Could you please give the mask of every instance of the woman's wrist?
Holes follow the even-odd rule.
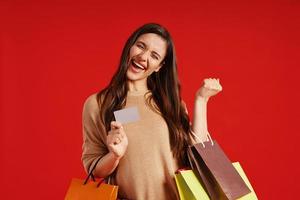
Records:
[[[123,157],[121,156],[120,156],[115,153],[111,151],[108,153],[111,158],[112,159],[116,162],[120,162],[118,161]]]
[[[196,95],[195,100],[197,102],[207,103],[209,99],[209,97],[205,97],[198,95]]]

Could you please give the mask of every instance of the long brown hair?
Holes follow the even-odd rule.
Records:
[[[167,43],[167,51],[164,60],[162,61],[163,65],[159,71],[150,75],[147,79],[147,85],[152,94],[149,98],[153,99],[159,110],[159,111],[166,122],[169,130],[170,143],[173,154],[173,156],[183,162],[186,162],[185,149],[190,143],[190,133],[191,131],[189,118],[182,103],[180,92],[180,84],[178,79],[175,49],[172,38],[167,30],[161,25],[154,23],[148,23],[137,29],[128,39],[123,49],[120,62],[118,69],[113,76],[108,86],[99,92],[97,96],[98,103],[100,107],[100,114],[102,122],[105,125],[106,131],[110,131],[110,123],[114,120],[113,111],[121,109],[126,105],[126,98],[128,90],[126,73],[128,68],[128,58],[130,49],[134,44],[138,38],[140,36],[147,33],[154,33],[162,37]]]

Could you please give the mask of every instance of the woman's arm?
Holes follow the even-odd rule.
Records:
[[[98,177],[102,177],[104,178],[111,174],[116,168],[118,165],[120,160],[124,155],[127,149],[128,143],[128,139],[121,123],[114,121],[112,121],[110,125],[111,129],[108,133],[106,141],[107,146],[109,150],[109,152],[103,157],[102,158],[97,165],[94,172],[92,173]]]
[[[199,138],[200,139],[202,143],[203,142],[208,140],[208,134],[209,134],[207,126],[207,104],[210,97],[215,95],[221,91],[222,87],[219,82],[219,79],[214,79],[208,78],[210,79],[204,79],[203,84],[199,90],[197,91],[195,100],[194,109],[194,115],[193,119],[192,128],[194,132]]]
[[[209,98],[199,97],[201,96],[196,96],[194,106],[194,116],[193,118],[192,129],[202,142],[207,141],[208,130],[207,127],[207,103]]]
[[[115,169],[119,163],[119,161],[125,153],[128,143],[127,137],[125,133],[121,124],[117,122],[111,122],[111,129],[107,135],[104,125],[98,121],[100,117],[99,118],[99,113],[100,113],[98,104],[95,93],[86,99],[86,100],[83,107],[82,119],[83,133],[82,160],[86,173],[87,171],[88,174],[100,156],[101,158],[93,172],[94,175],[98,177],[106,177],[112,173]]]
[[[94,170],[93,174],[97,177],[99,177],[104,178],[108,176],[115,170],[119,163],[119,161],[120,159],[111,152],[109,152],[103,157],[101,159]]]
[[[111,125],[111,129],[108,133],[107,137],[107,141],[106,141],[109,152],[103,157],[102,158],[97,165],[94,172],[93,172],[97,177],[101,177],[105,178],[109,175],[115,170],[119,163],[119,161],[124,155],[127,149],[128,143],[128,139],[121,123],[112,120]]]

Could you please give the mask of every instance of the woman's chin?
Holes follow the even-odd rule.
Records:
[[[135,74],[128,72],[127,73],[127,79],[130,81],[137,81],[141,79],[142,77],[136,74]]]
[[[125,76],[127,76],[127,80],[130,81],[141,81],[147,78],[148,77],[143,76],[140,74],[136,74],[128,72],[127,71],[127,75]]]

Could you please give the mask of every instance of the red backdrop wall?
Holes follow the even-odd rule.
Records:
[[[173,36],[177,52],[179,75],[182,85],[182,95],[192,115],[194,94],[204,78],[212,77],[219,78],[224,90],[208,102],[208,117],[209,129],[213,137],[217,139],[232,161],[240,161],[260,199],[295,199],[299,185],[298,143],[299,139],[299,84],[300,6],[299,1],[264,1],[247,3],[243,1],[197,1],[171,2],[157,1],[108,2],[84,1],[80,2],[66,1],[30,2],[5,0],[0,3],[1,37],[0,62],[1,90],[0,147],[1,199],[63,199],[71,178],[85,176],[80,159],[82,142],[81,117],[83,103],[87,96],[103,88],[108,82],[116,69],[124,43],[133,30],[147,22],[157,22],[167,27]]]

